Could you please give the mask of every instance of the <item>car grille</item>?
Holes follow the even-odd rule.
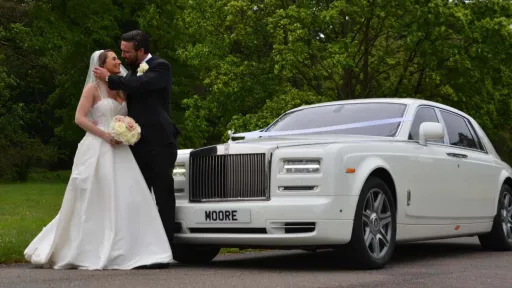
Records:
[[[268,178],[266,163],[266,154],[245,154],[223,155],[195,156],[190,156],[189,171],[189,189],[190,201],[200,202],[205,201],[249,200],[265,200],[269,199]]]

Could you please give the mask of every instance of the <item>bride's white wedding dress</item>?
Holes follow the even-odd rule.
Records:
[[[35,265],[48,266],[58,269],[131,269],[135,267],[157,263],[168,263],[172,261],[172,253],[155,203],[129,147],[125,145],[110,146],[106,141],[90,133],[87,133],[78,145],[74,160],[71,177],[67,186],[60,211],[57,215],[40,233],[26,249],[24,253],[26,259]],[[126,102],[120,103],[111,98],[101,88],[100,93],[102,99],[91,108],[91,115],[101,129],[106,130],[114,115],[127,115]],[[98,87],[105,85],[97,83]]]

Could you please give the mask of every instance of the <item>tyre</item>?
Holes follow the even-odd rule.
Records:
[[[500,251],[508,251],[512,250],[512,189],[508,185],[504,184],[501,189],[498,203],[496,216],[494,217],[492,229],[489,233],[477,236],[483,248],[487,250]]]
[[[363,186],[356,209],[351,240],[348,245],[349,250],[353,257],[351,261],[355,261],[355,265],[359,268],[368,269],[379,269],[385,266],[391,258],[394,252],[396,244],[396,208],[390,190],[384,181],[376,177],[369,177]]]
[[[173,259],[178,262],[186,264],[204,264],[209,262],[213,260],[217,256],[220,251],[220,248],[199,246],[195,245],[191,245],[173,244],[172,251],[173,255]]]

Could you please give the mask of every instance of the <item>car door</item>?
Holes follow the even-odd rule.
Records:
[[[449,147],[445,145],[444,139],[438,139],[440,140],[428,141],[426,146],[415,144],[413,155],[408,162],[412,164],[408,167],[409,171],[403,171],[411,177],[407,181],[407,197],[408,199],[405,210],[405,221],[409,224],[445,224],[453,215],[453,206],[456,202],[456,196],[452,194],[450,183],[454,182],[454,178],[461,160],[447,155]],[[424,122],[435,122],[440,123],[439,116],[435,109],[429,106],[420,106],[416,112],[410,129],[409,140],[419,141],[419,127]]]
[[[499,182],[500,168],[495,163],[494,159],[488,155],[473,127],[470,120],[461,115],[448,111],[440,109],[440,114],[445,124],[449,142],[449,148],[448,155],[459,160],[460,164],[457,175],[454,175],[455,183],[450,183],[451,189],[456,195],[457,201],[454,205],[453,210],[455,215],[462,220],[469,222],[473,222],[479,218],[485,218],[492,217],[496,212],[495,201],[494,197],[499,189]]]

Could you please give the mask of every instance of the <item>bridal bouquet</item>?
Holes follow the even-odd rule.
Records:
[[[114,138],[119,141],[126,145],[133,145],[140,139],[141,133],[141,128],[131,117],[118,115],[112,119],[110,126],[111,133]]]

